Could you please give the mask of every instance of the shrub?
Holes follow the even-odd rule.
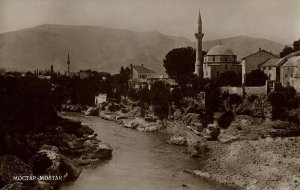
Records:
[[[221,128],[227,129],[231,123],[234,119],[234,115],[232,111],[228,111],[224,113],[223,113],[220,118],[219,117],[218,123]]]

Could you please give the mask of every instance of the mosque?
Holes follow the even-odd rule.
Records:
[[[213,79],[218,78],[221,74],[229,71],[233,71],[234,72],[238,75],[242,75],[242,68],[241,64],[237,62],[237,57],[232,50],[224,45],[217,45],[208,50],[207,54],[203,57],[202,54],[202,39],[204,35],[202,32],[202,24],[200,12],[199,10],[198,21],[198,30],[195,36],[197,40],[196,51],[196,55],[195,70],[194,74],[201,78]]]

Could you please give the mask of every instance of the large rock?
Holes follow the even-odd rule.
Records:
[[[62,127],[63,132],[76,135],[76,136],[80,138],[86,135],[92,135],[94,132],[94,130],[89,127],[85,125],[82,125],[81,122],[77,121],[73,121],[68,119],[63,119],[61,123],[60,122],[61,129]]]
[[[63,133],[60,135],[60,139],[58,139],[58,145],[61,147],[66,147],[72,149],[78,149],[83,147],[83,143],[82,140],[75,136],[74,134]]]
[[[187,140],[186,137],[180,134],[178,135],[176,135],[170,138],[167,142],[167,143],[177,145],[182,145],[180,146],[185,145],[187,144]]]
[[[193,123],[197,123],[199,122],[199,118],[200,114],[194,113],[188,113],[187,115],[183,116],[182,121],[187,125],[191,125]]]
[[[58,152],[58,148],[54,146],[51,146],[45,145],[30,159],[29,163],[33,169],[34,174],[41,175],[55,175],[60,176],[58,175],[63,175],[63,173],[61,173],[60,166],[60,160],[61,158]]]
[[[104,159],[111,158],[113,149],[112,148],[109,144],[103,143],[99,143],[99,144],[93,154],[94,154],[96,158],[100,159]]]
[[[114,119],[115,118],[113,113],[112,112],[102,111],[99,113],[99,117],[106,120],[113,121]]]
[[[131,111],[132,115],[136,117],[144,117],[145,116],[145,112],[142,108],[137,106],[138,107],[134,107]]]
[[[151,114],[148,114],[144,117],[145,121],[150,122],[157,122],[158,120],[158,119],[155,115]]]
[[[80,175],[82,171],[82,169],[75,164],[75,162],[70,159],[66,157],[61,155],[61,170],[67,173],[67,179],[72,180],[77,179]]]
[[[36,175],[62,176],[67,176],[67,180],[68,179],[72,180],[77,179],[81,172],[81,169],[74,162],[68,158],[60,154],[59,153],[58,148],[54,146],[45,145],[41,147],[41,149],[30,159],[29,163],[33,169],[33,173]],[[58,181],[52,180],[50,181],[45,181],[53,185],[51,186],[55,185],[60,182]]]
[[[95,107],[90,107],[85,111],[85,115],[88,116],[98,116],[99,114],[99,109]]]
[[[133,118],[135,119],[124,120],[124,127],[133,129],[137,129],[138,127],[145,128],[150,124],[142,118]]]

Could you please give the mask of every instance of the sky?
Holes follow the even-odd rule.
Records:
[[[186,37],[195,42],[194,33],[196,32],[198,11],[200,10],[202,16],[204,40],[210,40],[244,35],[252,37],[263,38],[279,42],[285,44],[292,44],[293,41],[300,39],[300,0],[0,0],[0,33],[32,27],[42,24],[88,25],[124,29],[141,32],[157,31],[165,34]]]

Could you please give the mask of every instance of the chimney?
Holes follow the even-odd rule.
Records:
[[[144,67],[143,63],[142,66],[143,67]]]
[[[259,48],[259,52],[260,51],[263,49]]]

